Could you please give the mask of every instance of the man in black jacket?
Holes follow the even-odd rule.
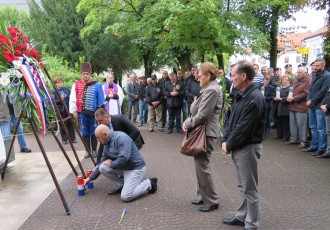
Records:
[[[174,121],[176,125],[176,129],[178,133],[182,133],[181,128],[181,109],[183,101],[184,91],[184,84],[178,81],[177,82],[177,77],[175,73],[172,73],[169,75],[170,81],[165,83],[165,95],[167,98],[167,105],[169,117],[169,121],[168,134],[169,134],[173,133]]]
[[[201,88],[199,82],[198,83],[197,71],[197,67],[194,66],[192,69],[191,74],[186,80],[185,85],[185,95],[188,106],[188,116],[190,116],[190,107],[195,98],[198,96]]]
[[[163,95],[164,97],[162,101],[162,124],[161,128],[164,128],[166,124],[167,116],[167,99],[165,95]],[[158,80],[158,83],[161,88],[164,93],[165,87],[166,82],[169,82],[169,79],[168,72],[165,68],[162,72],[162,78]]]
[[[325,70],[325,59],[315,59],[313,66],[313,73],[311,86],[308,92],[306,106],[310,109],[308,110],[309,118],[309,126],[311,130],[312,134],[312,143],[308,149],[302,150],[305,152],[313,152],[312,156],[322,156],[326,151],[326,128],[325,117],[324,113],[320,108],[322,101],[328,90],[330,85],[330,73]]]
[[[326,119],[326,123],[327,141],[327,149],[325,153],[322,155],[316,157],[319,158],[330,158],[330,88],[329,90],[324,98],[320,107],[321,108],[324,113],[325,111]]]
[[[107,110],[100,108],[95,113],[95,118],[99,124],[103,124],[108,126],[114,131],[121,131],[126,133],[134,142],[138,149],[139,150],[140,150],[145,142],[144,141],[140,133],[140,131],[126,116],[121,114],[119,115],[111,115],[111,118]],[[100,161],[102,156],[103,150],[103,146],[101,143],[98,151],[97,159],[97,163],[98,165]]]
[[[246,61],[241,61],[232,67],[231,73],[232,81],[235,87],[240,91],[236,98],[236,100],[232,107],[232,111],[228,122],[225,129],[222,146],[223,151],[229,155],[230,152],[235,166],[237,178],[238,186],[240,190],[241,201],[234,217],[230,218],[224,218],[222,223],[230,225],[241,225],[248,229],[258,229],[260,217],[259,212],[258,178],[257,167],[257,163],[262,153],[262,142],[264,135],[264,131],[266,119],[266,109],[264,96],[255,84],[253,84],[253,79],[255,74],[252,64]]]
[[[149,132],[154,132],[155,115],[156,113],[157,117],[159,130],[160,132],[164,132],[163,128],[162,127],[162,109],[164,97],[163,91],[163,87],[157,83],[157,77],[156,75],[152,75],[151,80],[151,84],[146,88],[146,92],[145,95],[146,101],[149,105],[148,107],[149,127],[150,127]]]

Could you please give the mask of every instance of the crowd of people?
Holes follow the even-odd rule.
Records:
[[[264,96],[266,101],[267,115],[265,130],[267,134],[271,128],[277,128],[276,139],[281,140],[288,145],[296,145],[304,152],[313,152],[312,155],[318,158],[330,158],[330,152],[329,144],[330,134],[330,124],[327,120],[328,113],[327,108],[327,94],[329,94],[330,82],[330,73],[325,70],[325,60],[321,59],[316,59],[311,65],[311,74],[309,74],[307,66],[298,66],[296,75],[292,73],[292,65],[288,63],[285,67],[285,72],[283,75],[280,68],[271,69],[266,66],[261,67],[261,73],[259,73],[259,66],[254,64],[255,76],[263,76],[254,79],[255,84],[257,84]],[[311,138],[311,143],[308,142]]]
[[[241,201],[233,217],[223,219],[223,224],[244,226],[244,229],[258,229],[260,220],[259,209],[258,178],[257,165],[262,153],[262,143],[272,128],[277,128],[276,138],[289,145],[296,145],[305,152],[311,152],[318,158],[330,158],[330,73],[325,70],[325,60],[317,59],[311,64],[311,76],[306,66],[298,66],[297,74],[292,74],[292,65],[287,64],[283,75],[280,67],[274,69],[264,66],[259,71],[259,66],[246,61],[241,61],[230,66],[229,77],[225,77],[224,70],[209,62],[202,63],[199,67],[195,66],[183,74],[181,70],[169,73],[165,68],[159,80],[155,74],[148,78],[131,75],[125,89],[127,96],[128,114],[121,114],[121,108],[124,98],[124,90],[114,82],[115,77],[111,74],[107,75],[105,85],[91,79],[92,68],[89,62],[81,63],[81,79],[75,82],[71,89],[64,87],[62,78],[55,78],[53,82],[59,93],[59,97],[54,91],[54,97],[62,117],[67,117],[64,105],[78,122],[87,150],[85,157],[97,157],[96,166],[90,176],[85,179],[85,185],[102,174],[111,182],[110,195],[120,193],[122,201],[131,201],[142,195],[156,193],[158,177],[144,178],[146,162],[140,152],[144,142],[138,128],[148,123],[149,132],[154,132],[156,125],[159,132],[164,132],[167,124],[167,133],[171,135],[175,129],[178,133],[189,132],[201,125],[206,126],[206,151],[194,156],[197,185],[196,198],[190,202],[194,205],[201,205],[198,209],[202,212],[208,212],[219,208],[219,199],[212,178],[210,157],[215,148],[221,132],[221,148],[225,154],[231,154],[235,168]],[[12,114],[10,104],[1,104],[0,122],[3,135],[8,136],[7,126]],[[230,108],[227,112],[223,132],[219,131],[219,120],[227,92],[232,101]],[[65,122],[68,135],[61,129],[62,144],[67,144],[68,138],[77,143],[71,119]],[[20,144],[22,152],[30,151],[22,140]],[[97,140],[101,144],[97,151]]]

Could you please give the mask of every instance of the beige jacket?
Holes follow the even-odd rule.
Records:
[[[201,89],[200,93],[197,99],[193,101],[190,108],[191,116],[185,120],[185,124],[188,129],[192,129],[202,124],[208,123],[206,125],[206,136],[215,137],[219,137],[219,118],[223,103],[223,98],[222,93],[218,84],[215,79],[214,81],[210,82],[209,85]]]

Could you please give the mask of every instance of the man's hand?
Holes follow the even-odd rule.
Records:
[[[182,130],[185,132],[189,131],[188,130],[184,122],[182,125]]]
[[[326,106],[328,105],[321,105],[320,107],[323,112],[327,112],[327,107]]]
[[[223,154],[229,154],[228,150],[227,152],[226,142],[222,143],[222,146]]]
[[[87,185],[91,180],[89,177],[84,180],[84,185]]]
[[[159,102],[157,101],[153,102],[150,103],[155,107],[157,107],[159,104]]]
[[[292,97],[288,98],[287,99],[287,100],[289,103],[294,102],[294,98]]]
[[[104,161],[103,164],[109,167],[110,167],[112,161],[109,159],[108,159]]]
[[[310,101],[309,99],[306,103],[307,108],[308,107],[311,107],[312,103],[311,99]]]

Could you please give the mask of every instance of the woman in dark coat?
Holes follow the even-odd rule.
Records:
[[[282,76],[281,80],[280,93],[280,97],[276,96],[274,99],[274,112],[277,116],[278,121],[277,136],[275,139],[283,139],[283,141],[289,141],[290,136],[289,109],[289,104],[287,100],[288,96],[289,96],[290,86],[290,75],[286,74]]]

